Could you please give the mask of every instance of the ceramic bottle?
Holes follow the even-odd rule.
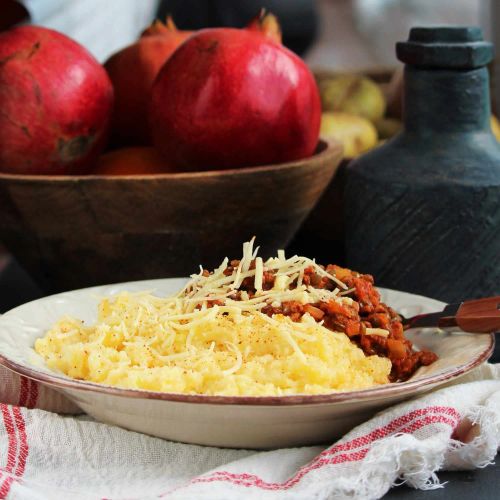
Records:
[[[404,131],[384,145],[353,161],[347,169],[345,200],[346,244],[347,264],[354,269],[373,274],[379,285],[429,296],[448,302],[496,294],[500,295],[500,148],[490,129],[490,97],[487,65],[493,58],[493,45],[483,40],[480,28],[460,27],[412,28],[408,41],[397,43],[397,56],[405,64],[403,117]]]

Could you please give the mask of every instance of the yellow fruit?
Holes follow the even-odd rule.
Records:
[[[350,75],[346,74],[323,80],[320,84],[320,89],[323,111],[341,111],[352,114],[361,116],[371,121],[375,121],[383,117],[386,109],[386,101],[381,89],[375,82],[368,78],[358,75]]]
[[[396,135],[402,130],[403,126],[401,121],[397,119],[393,118],[389,118],[385,117],[387,118],[382,118],[376,121],[374,124],[377,130],[380,139],[387,139],[391,138]]]
[[[493,115],[492,114],[490,124],[491,122],[491,127],[493,134],[499,142],[500,140],[500,123],[497,118]]]
[[[375,126],[368,120],[359,116],[341,112],[323,112],[322,116],[320,134],[321,138],[328,139],[333,138],[338,140],[344,145],[344,156],[347,158],[353,158],[374,147],[377,145],[378,137]]]

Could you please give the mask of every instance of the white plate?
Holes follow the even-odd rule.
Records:
[[[33,349],[34,340],[42,335],[63,315],[71,315],[91,323],[95,322],[98,297],[108,296],[124,290],[134,291],[153,290],[156,295],[166,295],[176,291],[185,283],[185,279],[162,279],[127,283],[89,288],[46,297],[20,306],[0,317],[0,364],[20,374],[57,389],[97,420],[129,429],[172,440],[213,446],[245,448],[270,448],[306,445],[329,442],[363,421],[382,408],[424,392],[458,378],[488,359],[494,348],[494,336],[462,333],[444,333],[431,329],[411,332],[407,335],[417,348],[429,349],[439,354],[439,360],[427,367],[420,368],[408,382],[389,384],[365,390],[318,395],[305,395],[274,397],[234,397],[173,394],[124,389],[75,380],[49,370],[42,359]],[[381,290],[384,301],[405,316],[441,310],[444,304],[429,298],[388,290]]]

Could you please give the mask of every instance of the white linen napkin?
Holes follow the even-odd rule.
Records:
[[[403,482],[421,490],[441,487],[435,472],[439,470],[463,470],[486,466],[493,460],[500,445],[500,365],[483,365],[454,384],[383,411],[356,428],[330,447],[320,446],[276,450],[266,452],[212,448],[171,442],[96,422],[85,416],[64,416],[38,409],[28,409],[35,406],[55,411],[70,412],[76,410],[74,406],[52,391],[0,369],[0,411],[0,498],[33,500],[66,498],[119,500],[165,498],[170,499],[275,499],[380,498],[395,484]]]

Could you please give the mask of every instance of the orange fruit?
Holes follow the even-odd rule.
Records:
[[[167,173],[171,173],[176,170],[160,154],[157,150],[152,147],[128,147],[109,152],[100,156],[95,167],[91,173],[94,175],[141,175]]]

